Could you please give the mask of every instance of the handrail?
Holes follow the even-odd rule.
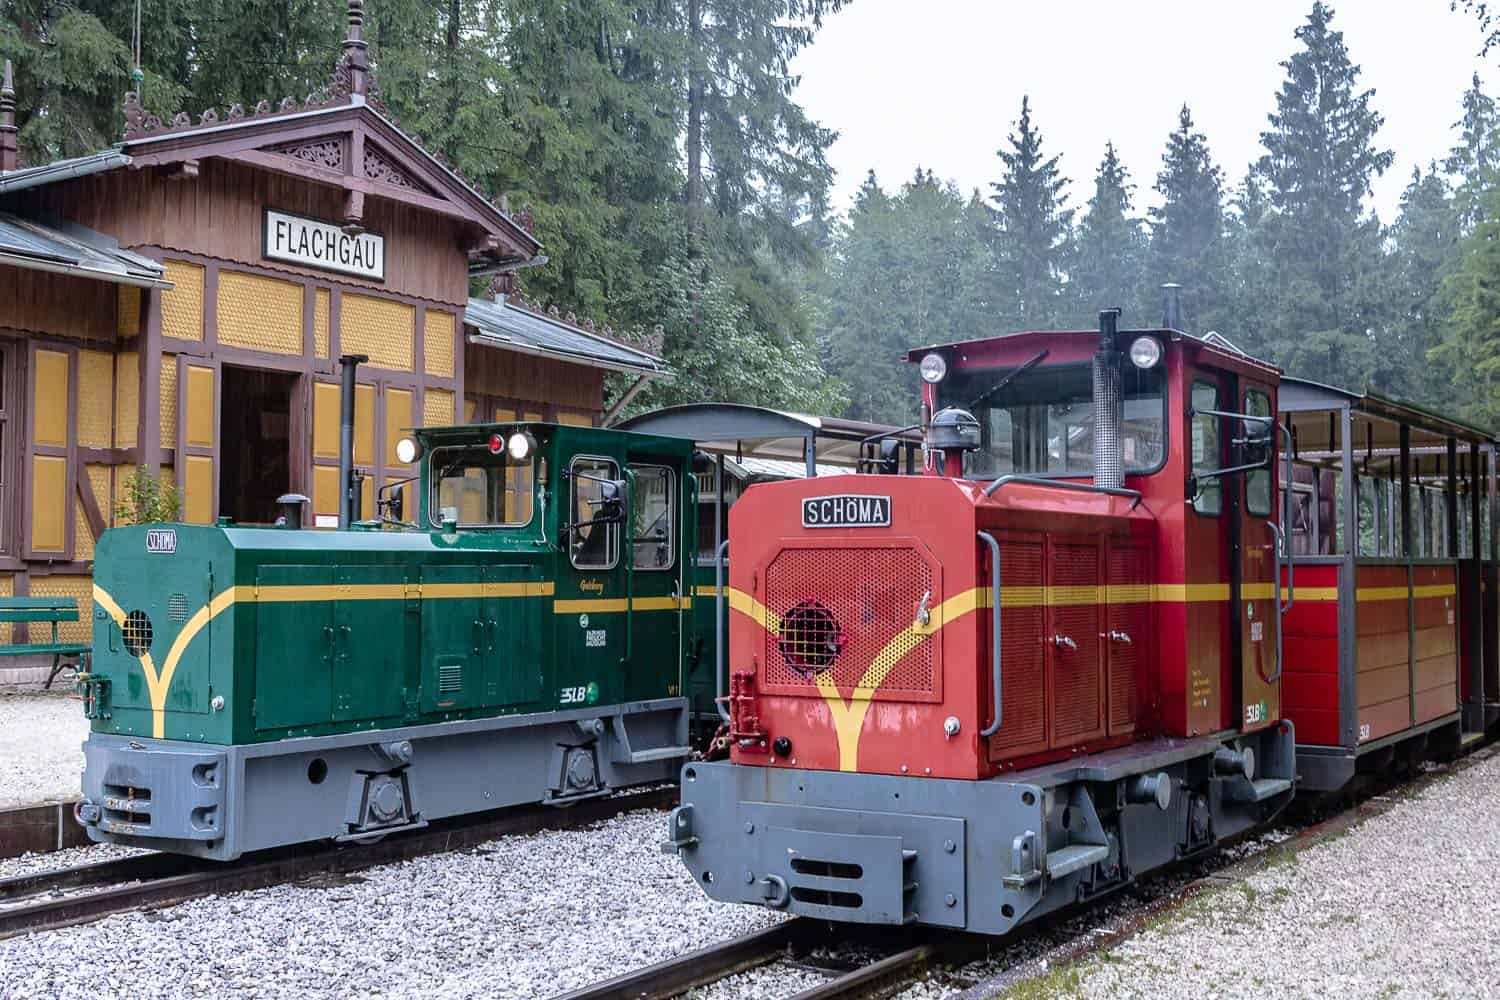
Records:
[[[1020,474],[1007,474],[994,479],[985,489],[982,495],[989,497],[1001,488],[1012,483],[1043,486],[1061,489],[1102,494],[1129,498],[1133,501],[1131,507],[1132,511],[1141,503],[1142,495],[1140,491],[1121,487],[1104,487],[1091,483],[1081,483],[1063,479],[1053,479],[1045,477]]]
[[[998,731],[1002,722],[1002,671],[1001,648],[1001,557],[999,544],[992,535],[984,531],[978,531],[976,535],[988,545],[991,553],[992,657],[993,722],[981,731],[980,736],[990,737]]]
[[[724,540],[718,548],[715,561],[716,575],[715,627],[716,637],[716,652],[715,675],[716,691],[715,706],[722,721],[726,723],[730,722],[730,713],[725,703],[724,670],[725,653],[724,642],[725,587],[724,582],[724,559],[729,547],[729,540]]]
[[[1289,576],[1289,600],[1284,606],[1281,601],[1281,570],[1283,565],[1282,548],[1284,535],[1277,523],[1266,521],[1267,526],[1273,534],[1273,568],[1274,575],[1273,594],[1277,608],[1276,657],[1276,665],[1272,676],[1266,678],[1267,683],[1276,683],[1282,674],[1283,662],[1283,646],[1284,616],[1291,605],[1290,595],[1294,593]]]

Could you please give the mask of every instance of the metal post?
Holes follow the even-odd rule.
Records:
[[[1454,559],[1459,558],[1457,504],[1457,484],[1456,477],[1457,455],[1457,440],[1450,436],[1447,441],[1447,471],[1445,489],[1445,505],[1447,558]]]
[[[1410,505],[1412,482],[1412,458],[1410,450],[1410,426],[1403,423],[1400,427],[1400,447],[1403,555],[1405,563],[1408,594],[1408,618],[1407,627],[1408,649],[1408,684],[1409,718],[1411,724],[1415,724],[1414,688],[1415,684],[1414,641],[1412,633],[1412,625],[1414,614],[1414,596],[1413,591],[1414,559]]]
[[[1476,443],[1472,443],[1469,450],[1468,473],[1470,540],[1469,550],[1471,558],[1478,560],[1482,558],[1481,539],[1481,484],[1479,471],[1480,467],[1480,446]]]
[[[816,467],[816,453],[815,432],[810,432],[806,435],[804,450],[805,450],[806,474],[807,478],[815,478],[817,474]]]
[[[1357,532],[1358,507],[1353,490],[1353,436],[1354,420],[1352,408],[1346,406],[1339,412],[1341,435],[1341,476],[1346,500],[1342,525],[1338,528],[1346,535],[1341,557],[1341,604],[1350,611],[1339,624],[1339,705],[1341,742],[1348,747],[1357,745],[1358,706],[1357,697]]]
[[[368,356],[348,354],[340,356],[342,380],[339,467],[340,500],[338,529],[345,530],[349,528],[353,509],[356,486],[352,477],[353,464],[356,382],[357,366],[368,361]]]

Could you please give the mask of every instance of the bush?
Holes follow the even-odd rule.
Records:
[[[121,526],[175,521],[179,519],[182,506],[181,494],[175,486],[164,486],[142,466],[133,472],[124,482],[114,509],[115,522]]]

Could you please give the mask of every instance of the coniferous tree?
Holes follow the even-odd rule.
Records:
[[[1267,319],[1278,299],[1275,269],[1267,255],[1268,225],[1273,213],[1263,179],[1252,169],[1248,170],[1231,199],[1231,211],[1226,214],[1226,265],[1224,273],[1228,281],[1225,313],[1217,318],[1217,331],[1250,355],[1265,359],[1271,358],[1273,348],[1267,327]]]
[[[1276,265],[1278,301],[1270,318],[1275,360],[1285,368],[1338,384],[1363,386],[1373,374],[1376,332],[1381,323],[1381,236],[1378,221],[1362,212],[1372,179],[1391,165],[1393,153],[1375,146],[1375,136],[1384,119],[1370,106],[1375,91],[1358,89],[1359,67],[1351,62],[1341,32],[1331,29],[1332,10],[1318,1],[1295,35],[1302,47],[1281,65],[1288,71],[1262,139],[1266,152],[1257,167],[1266,180],[1274,214],[1267,222],[1267,250]]]
[[[994,236],[997,287],[995,298],[1004,317],[1013,327],[1039,329],[1055,325],[1062,311],[1063,282],[1070,248],[1073,211],[1065,207],[1066,180],[1059,170],[1059,156],[1044,157],[1040,132],[1032,126],[1029,97],[1023,97],[1019,121],[1008,137],[1008,147],[996,151],[1003,164],[1001,179],[990,186],[996,230]]]
[[[1389,279],[1386,286],[1391,300],[1392,315],[1380,353],[1380,366],[1373,381],[1383,390],[1409,399],[1428,400],[1446,399],[1443,409],[1455,413],[1463,404],[1455,395],[1456,366],[1451,355],[1438,349],[1451,307],[1442,294],[1444,279],[1458,266],[1459,220],[1451,190],[1434,163],[1425,175],[1416,168],[1402,198],[1399,215],[1388,236]]]
[[[1094,193],[1080,222],[1075,240],[1075,252],[1069,274],[1069,288],[1072,301],[1072,324],[1083,325],[1090,322],[1100,309],[1119,305],[1129,317],[1137,311],[1145,281],[1145,244],[1140,220],[1133,215],[1132,193],[1133,187],[1111,141],[1107,146],[1095,177]],[[1134,321],[1142,325],[1150,321],[1138,315]]]
[[[1500,424],[1500,190],[1493,190],[1487,195],[1480,222],[1463,240],[1459,266],[1445,282],[1444,293],[1452,298],[1452,311],[1445,340],[1437,355],[1450,360],[1469,396],[1464,414],[1477,422],[1492,426]]]
[[[1448,173],[1456,178],[1455,203],[1459,220],[1466,233],[1479,223],[1485,192],[1494,187],[1500,174],[1500,113],[1493,98],[1484,93],[1477,71],[1462,98],[1463,115],[1454,127],[1460,129],[1460,141],[1451,149],[1445,164]]]
[[[1169,135],[1155,187],[1163,203],[1150,211],[1151,245],[1151,272],[1157,283],[1174,282],[1182,286],[1182,323],[1190,332],[1202,333],[1214,327],[1226,299],[1226,249],[1223,243],[1224,225],[1222,172],[1213,162],[1204,133],[1196,131],[1190,110],[1185,103],[1179,112],[1177,129]]]

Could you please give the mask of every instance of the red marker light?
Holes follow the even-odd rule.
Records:
[[[488,442],[488,449],[491,454],[498,454],[503,450],[505,443],[502,435],[497,433],[490,436]]]

